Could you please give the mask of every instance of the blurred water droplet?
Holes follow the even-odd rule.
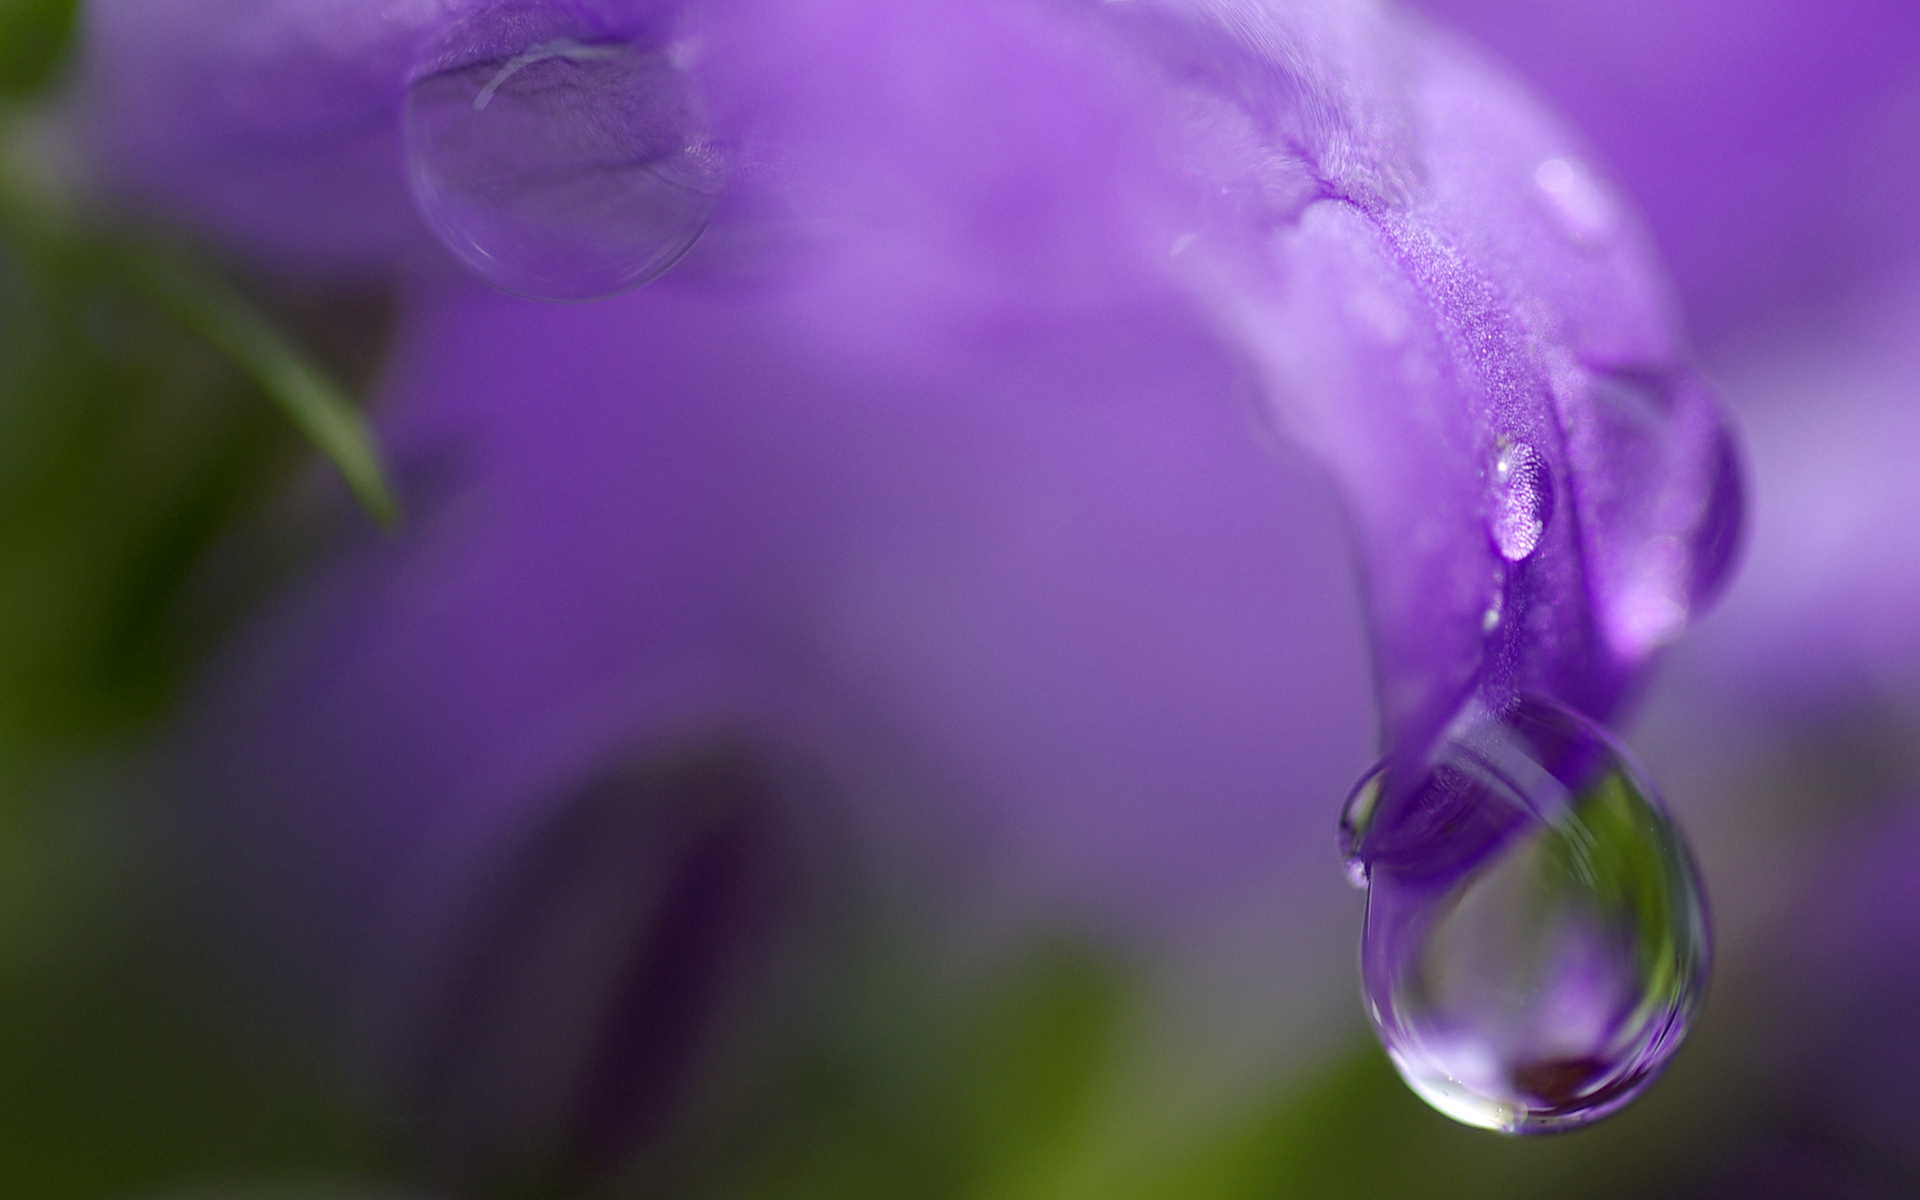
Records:
[[[1403,789],[1377,768],[1362,785],[1375,794],[1348,860],[1359,859],[1369,889],[1361,968],[1370,1017],[1399,1072],[1421,1098],[1461,1122],[1516,1134],[1572,1128],[1616,1111],[1648,1087],[1684,1037],[1702,996],[1708,969],[1709,942],[1701,890],[1685,842],[1640,771],[1595,725],[1551,701],[1527,700],[1499,716],[1475,707],[1444,737],[1419,779]]]
[[[1568,439],[1569,468],[1581,481],[1577,518],[1602,630],[1615,655],[1634,662],[1673,640],[1726,583],[1739,543],[1743,504],[1738,452],[1712,394],[1693,373],[1616,369],[1584,373],[1562,398],[1575,434]]]
[[[1563,235],[1578,245],[1596,245],[1611,237],[1619,222],[1617,205],[1600,181],[1582,164],[1575,160],[1555,157],[1542,161],[1535,170],[1534,180],[1540,195]]]
[[[1512,562],[1524,559],[1537,549],[1553,511],[1554,494],[1550,468],[1545,458],[1525,442],[1510,442],[1500,448],[1492,471],[1493,491],[1490,533],[1501,555]]]
[[[529,43],[511,57],[466,61],[422,76],[408,90],[404,134],[411,190],[423,217],[446,247],[479,276],[502,289],[542,300],[585,300],[614,294],[654,279],[686,253],[704,230],[725,181],[725,163],[708,141],[706,126],[678,48],[553,36]],[[489,9],[478,21],[523,20],[524,14]],[[468,36],[459,40],[485,45],[498,39]]]
[[[1666,536],[1649,539],[1631,558],[1631,566],[1613,606],[1621,643],[1641,648],[1654,648],[1672,641],[1683,630],[1690,614],[1685,600],[1690,573],[1685,546],[1677,538]]]

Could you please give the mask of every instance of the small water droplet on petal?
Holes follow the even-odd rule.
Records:
[[[1508,442],[1499,449],[1492,471],[1493,492],[1489,525],[1492,538],[1501,555],[1510,561],[1520,561],[1531,555],[1538,547],[1553,513],[1554,492],[1550,468],[1546,458],[1525,442]]]
[[[725,164],[710,144],[683,54],[673,47],[550,36],[527,44],[516,54],[437,69],[413,82],[405,101],[404,132],[410,184],[418,209],[443,244],[477,275],[506,290],[539,299],[578,300],[608,296],[656,278],[689,250],[705,228],[725,181]],[[516,10],[488,9],[476,21],[517,21]],[[470,32],[460,41],[487,44]]]
[[[1709,942],[1701,890],[1686,844],[1637,766],[1597,726],[1557,704],[1532,698],[1497,716],[1474,706],[1444,737],[1421,778],[1405,789],[1377,772],[1365,781],[1376,797],[1349,857],[1361,859],[1369,891],[1361,970],[1370,1016],[1396,1067],[1413,1090],[1442,1112],[1465,1123],[1512,1133],[1546,1132],[1586,1124],[1627,1104],[1649,1085],[1684,1038],[1702,995],[1708,970]]]

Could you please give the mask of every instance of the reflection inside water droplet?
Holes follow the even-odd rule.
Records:
[[[681,257],[703,232],[725,180],[724,164],[712,147],[690,82],[675,50],[625,42],[548,37],[510,56],[462,63],[418,78],[407,94],[404,129],[410,184],[417,206],[440,240],[477,275],[506,290],[539,299],[580,300],[612,295],[657,277]],[[482,18],[505,20],[495,9]]]
[[[1404,788],[1378,767],[1357,790],[1373,794],[1359,820],[1342,815],[1350,875],[1358,871],[1369,889],[1361,971],[1370,1017],[1398,1070],[1415,1091],[1439,1110],[1465,1123],[1518,1134],[1576,1127],[1619,1109],[1648,1086],[1683,1038],[1698,1005],[1707,975],[1709,945],[1700,887],[1686,845],[1637,768],[1595,725],[1554,703],[1528,699],[1501,716],[1474,707],[1442,740],[1419,779]]]
[[[1526,442],[1510,442],[1501,446],[1492,469],[1493,494],[1489,524],[1490,534],[1501,555],[1512,562],[1525,559],[1537,549],[1553,512],[1553,487],[1550,468],[1545,458]]]
[[[1368,886],[1368,866],[1356,850],[1371,824],[1381,797],[1387,763],[1383,760],[1367,772],[1353,788],[1342,808],[1338,829],[1338,846],[1344,860],[1349,881],[1356,887],[1364,889]]]

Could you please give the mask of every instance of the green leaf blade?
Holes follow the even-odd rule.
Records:
[[[375,434],[349,396],[237,290],[199,264],[175,255],[149,253],[138,260],[137,277],[153,299],[248,372],[338,470],[361,506],[380,526],[392,532],[401,526],[404,514],[392,489]]]

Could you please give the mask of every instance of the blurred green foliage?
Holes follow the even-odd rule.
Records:
[[[65,60],[67,48],[78,24],[79,0],[0,0],[0,101],[26,96],[44,88],[54,80]]]
[[[0,0],[0,1080],[0,1194],[56,1198],[129,1194],[213,1174],[336,1165],[361,1159],[362,1125],[297,1048],[235,1018],[234,1006],[208,991],[206,965],[164,868],[173,831],[149,805],[131,757],[227,621],[239,615],[228,586],[203,587],[212,550],[283,490],[305,455],[247,350],[279,351],[278,367],[323,378],[250,300],[233,291],[193,306],[170,303],[163,286],[182,277],[200,289],[225,287],[189,258],[156,249],[63,196],[38,143],[47,101],[33,95],[58,82],[77,5],[43,0]],[[244,346],[191,319],[209,310],[256,324]],[[175,273],[155,281],[156,260]]]
[[[947,978],[935,963],[913,971],[898,946],[853,978],[823,1014],[820,1037],[771,1111],[777,1117],[719,1160],[718,1175],[687,1194],[780,1200],[976,1197],[1051,1194],[1087,1142],[1099,1109],[1102,1085],[1117,1062],[1116,1030],[1128,989],[1118,966],[1068,942],[1030,951],[994,968],[962,979]]]
[[[878,1200],[895,1197],[982,1200],[1361,1200],[1408,1195],[1430,1200],[1685,1194],[1690,1172],[1710,1167],[1719,1136],[1738,1123],[1742,1103],[1717,1094],[1742,1052],[1741,1030],[1711,1024],[1665,1085],[1632,1110],[1575,1136],[1515,1140],[1458,1125],[1428,1108],[1399,1080],[1377,1043],[1357,1032],[1316,1073],[1287,1075],[1271,1088],[1196,1117],[1162,1098],[1190,1094],[1181,1081],[1129,1069],[1140,982],[1123,967],[1064,941],[997,966],[954,999],[920,980],[897,979],[836,1010],[840,1035],[813,1058],[802,1094],[784,1101],[781,1133],[741,1159],[752,1166],[721,1185],[673,1193],[773,1200]]]
[[[83,236],[19,237],[19,225],[1,225],[0,294],[0,767],[0,1072],[14,1101],[0,1108],[0,1192],[13,1195],[96,1197],[253,1161],[278,1166],[316,1143],[338,1146],[352,1126],[271,1040],[244,1049],[197,988],[191,932],[178,926],[151,844],[171,831],[151,826],[125,758],[211,644],[218,625],[191,597],[210,548],[281,485],[301,458],[298,439],[233,362],[125,287],[118,244]]]
[[[171,638],[172,600],[209,540],[249,493],[286,462],[287,450],[245,378],[217,354],[111,284],[93,246],[15,242],[0,253],[0,494],[0,624],[16,634],[0,645],[0,747],[48,749],[55,743],[128,726],[154,713],[187,659]]]

